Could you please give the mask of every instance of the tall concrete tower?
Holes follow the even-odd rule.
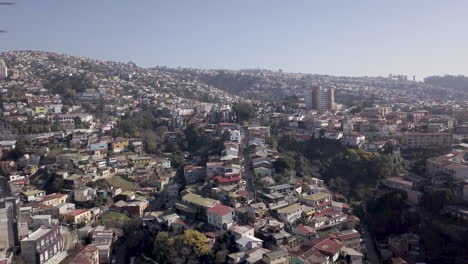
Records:
[[[8,69],[3,59],[0,59],[0,79],[8,77]]]
[[[334,92],[334,88],[324,88],[317,85],[313,85],[305,91],[305,101],[307,109],[312,110],[317,110],[321,111],[334,110],[335,108]]]

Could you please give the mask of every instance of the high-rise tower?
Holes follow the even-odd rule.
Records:
[[[335,109],[334,92],[334,88],[324,88],[317,85],[313,85],[313,86],[307,89],[305,93],[305,100],[307,109],[312,110],[317,110],[322,111],[333,110]]]

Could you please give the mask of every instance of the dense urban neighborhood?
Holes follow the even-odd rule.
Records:
[[[418,82],[414,76],[392,75],[385,77],[344,77],[249,69],[245,70],[210,70],[164,67],[142,68],[133,63],[110,62],[40,51],[0,52],[0,109],[0,263],[67,263],[71,264],[128,263],[332,264],[391,263],[468,263],[468,89],[450,84],[454,77],[433,77]]]

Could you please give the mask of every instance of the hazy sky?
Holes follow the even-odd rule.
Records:
[[[0,6],[0,29],[8,30],[8,34],[0,34],[0,51],[31,49],[52,51],[109,60],[127,61],[131,60],[141,66],[152,66],[159,65],[210,68],[255,68],[282,69],[286,71],[333,74],[338,75],[386,75],[393,73],[415,74],[419,77],[434,74],[468,74],[468,1],[412,0],[200,0],[7,0],[17,2],[17,6]]]

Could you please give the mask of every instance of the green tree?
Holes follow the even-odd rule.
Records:
[[[255,116],[255,109],[250,104],[242,102],[238,102],[233,105],[233,108],[232,108],[236,115],[239,121],[243,122],[248,121],[254,118]]]

